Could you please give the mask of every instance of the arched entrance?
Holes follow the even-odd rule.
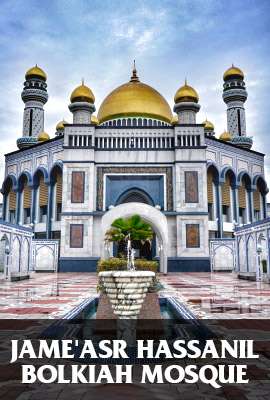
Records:
[[[140,203],[132,202],[128,202],[117,206],[112,208],[102,217],[101,224],[102,233],[101,252],[101,256],[105,258],[109,256],[105,248],[104,239],[106,231],[110,228],[114,220],[121,217],[126,218],[136,214],[140,215],[141,218],[151,225],[158,239],[160,251],[160,272],[167,273],[167,262],[168,240],[168,231],[167,220],[163,213],[162,213],[156,208],[149,205]]]
[[[6,234],[4,234],[0,239],[0,273],[2,273],[6,274],[6,269],[8,260],[8,256],[7,251],[10,247],[10,243],[8,238]],[[1,233],[0,231],[0,235],[1,237]]]

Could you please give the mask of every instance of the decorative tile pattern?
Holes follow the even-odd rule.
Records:
[[[161,173],[166,174],[166,186],[167,194],[166,192],[167,202],[167,210],[173,210],[173,195],[172,172],[172,168],[170,167],[111,167],[98,167],[97,170],[97,210],[102,210],[103,206],[104,179],[103,178],[105,173],[126,174],[131,173],[137,174],[141,173],[146,175],[147,173],[151,174],[155,173],[159,174]]]

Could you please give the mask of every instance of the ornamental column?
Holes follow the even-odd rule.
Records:
[[[50,183],[48,183],[48,207],[47,214],[46,233],[46,237],[47,239],[51,239],[52,234],[51,229],[52,223],[52,219],[53,201],[53,186],[50,181]]]
[[[247,188],[248,198],[249,218],[251,223],[254,222],[254,201],[253,194],[256,189],[252,188],[248,189]]]
[[[239,207],[238,190],[239,185],[238,187],[235,183],[232,187],[233,206],[233,218],[236,224],[239,222]]]
[[[217,220],[218,230],[218,238],[222,238],[223,236],[223,223],[222,204],[222,185],[219,181],[215,186],[216,190],[217,208],[216,213],[218,221]]]

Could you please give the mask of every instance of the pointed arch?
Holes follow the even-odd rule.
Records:
[[[143,203],[153,206],[155,205],[153,200],[151,196],[145,191],[140,188],[134,187],[128,189],[121,194],[118,198],[116,202],[116,206],[117,205],[130,202],[134,202]]]

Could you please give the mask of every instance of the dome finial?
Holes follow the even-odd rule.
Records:
[[[185,77],[185,86],[187,86],[187,77]]]
[[[84,78],[82,76],[82,86],[84,86]]]
[[[130,81],[131,82],[138,82],[139,80],[138,75],[137,77],[137,72],[135,59],[134,58],[133,64],[133,68],[132,75]]]

